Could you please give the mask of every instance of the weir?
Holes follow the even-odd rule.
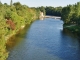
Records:
[[[57,16],[43,16],[46,18],[50,18],[57,19],[61,19],[61,17]]]

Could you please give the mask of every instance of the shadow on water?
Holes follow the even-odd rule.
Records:
[[[68,31],[60,31],[60,36],[59,38],[58,36],[59,40],[57,38],[58,42],[56,44],[55,42],[55,47],[47,47],[52,51],[47,52],[49,53],[54,55],[54,54],[59,57],[63,59],[64,60],[79,60],[80,58],[80,40],[77,39],[75,35],[72,34]],[[53,42],[53,44],[54,44],[54,43]]]
[[[62,58],[64,59],[62,60],[79,60],[80,58],[80,40],[78,38],[77,40],[77,35],[75,34],[73,34],[69,31],[67,30],[63,31],[65,30],[61,31],[61,36],[60,34],[61,38],[61,42],[60,46],[61,46],[59,51],[57,55],[61,57]]]
[[[79,35],[70,31],[66,29],[63,29],[62,33],[75,39],[76,38],[80,44],[80,39]]]
[[[45,18],[44,20],[38,20],[28,26],[12,38],[10,40],[7,44],[7,48],[12,51],[10,51],[10,55],[8,59],[9,60],[79,60],[80,58],[80,43],[78,39],[67,31],[68,32],[63,31],[63,22],[61,20],[57,20],[49,18]]]
[[[18,32],[18,33],[10,38],[7,42],[6,47],[7,45],[7,50],[9,50],[9,51],[13,49],[16,45],[20,44],[22,41],[23,40],[26,38],[26,35],[31,25],[32,24],[27,24],[25,28],[19,31]]]

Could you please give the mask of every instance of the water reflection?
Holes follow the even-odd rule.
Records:
[[[24,29],[19,31],[17,34],[13,36],[8,40],[6,46],[7,44],[7,49],[10,50],[14,49],[12,48],[14,47],[22,42],[22,39],[23,41],[26,37],[26,35],[31,25],[32,24],[27,24],[25,28]]]
[[[45,18],[43,21],[39,20],[36,21],[32,23],[28,29],[29,30],[25,29],[24,30],[23,32],[25,33],[21,33],[15,37],[14,41],[15,42],[16,42],[15,40],[19,40],[20,42],[18,45],[17,43],[11,51],[10,49],[10,54],[8,60],[79,60],[80,58],[80,53],[79,55],[80,51],[80,45],[79,40],[78,40],[74,37],[72,37],[70,33],[68,35],[68,31],[66,34],[63,30],[63,22],[60,20],[58,20],[50,18]],[[13,46],[10,47],[8,44],[9,49]],[[22,36],[22,40],[21,38]],[[21,39],[18,39],[19,38]]]
[[[43,18],[43,17],[39,19],[41,20],[45,19]]]
[[[75,36],[68,31],[62,31],[60,37],[61,35],[61,46],[63,46],[59,48],[62,49],[58,52],[60,52],[58,55],[65,60],[79,60],[80,58],[80,54],[79,56],[80,51],[80,43],[78,39],[75,37],[77,36]],[[77,53],[78,51],[79,53]],[[63,57],[63,55],[64,55],[64,56]]]

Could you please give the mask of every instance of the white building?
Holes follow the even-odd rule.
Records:
[[[40,18],[43,18],[44,16],[43,12],[40,12]]]

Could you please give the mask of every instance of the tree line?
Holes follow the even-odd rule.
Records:
[[[78,2],[73,5],[68,5],[62,9],[62,14],[61,15],[62,19],[64,22],[63,26],[65,31],[65,29],[67,29],[73,33],[75,33],[78,37],[80,40],[80,2]],[[70,27],[67,27],[68,26]]]
[[[46,15],[60,16],[61,16],[63,21],[64,21],[64,24],[73,24],[80,25],[80,2],[78,2],[72,5],[68,5],[64,7],[60,7],[62,6],[58,7],[46,6],[47,7],[40,6],[42,7],[37,7],[37,9],[38,9]]]
[[[75,24],[80,25],[80,2],[75,3],[77,4],[72,5],[68,5],[62,9],[62,20],[63,20],[65,24]]]
[[[41,11],[45,13],[43,14],[56,16],[61,16],[61,18],[63,21],[64,22],[63,26],[64,30],[65,28],[69,30],[74,33],[76,33],[79,37],[80,35],[80,2],[78,2],[72,5],[68,5],[64,7],[56,7],[48,6],[44,7],[42,6],[37,8]],[[69,27],[68,28],[68,26],[69,26]]]
[[[39,12],[41,12],[37,9],[33,8],[29,8],[28,6],[24,5],[23,6],[20,2],[12,3],[12,0],[11,0],[11,4],[9,5],[6,3],[2,4],[0,1],[0,60],[6,60],[6,59],[8,56],[8,52],[6,50],[6,40],[11,36],[17,33],[21,27],[25,26],[25,25],[30,23],[30,22],[35,20],[35,19],[39,17]]]
[[[53,16],[61,16],[61,12],[62,12],[62,7],[60,6],[60,7],[52,7],[52,6],[46,6],[45,8],[44,6],[38,7],[36,9],[38,9],[45,14],[44,15],[53,15]],[[35,7],[34,8],[35,8]]]
[[[68,29],[74,30],[80,32],[80,26],[79,28],[80,22],[80,2],[77,3],[73,5],[68,5],[65,7],[54,7],[50,6],[42,7],[44,6],[39,7],[35,8],[37,7],[33,7],[31,8],[25,5],[22,5],[20,2],[12,3],[12,0],[11,1],[10,5],[9,5],[6,3],[2,4],[0,1],[0,60],[6,60],[6,59],[8,56],[8,54],[6,50],[6,41],[8,38],[10,36],[17,33],[21,27],[25,26],[25,25],[30,23],[30,22],[35,20],[35,19],[39,17],[40,13],[40,11],[44,13],[44,15],[48,15],[61,16],[63,21],[64,21],[64,25],[73,25],[71,24],[75,25],[75,26],[71,28],[71,27]]]

